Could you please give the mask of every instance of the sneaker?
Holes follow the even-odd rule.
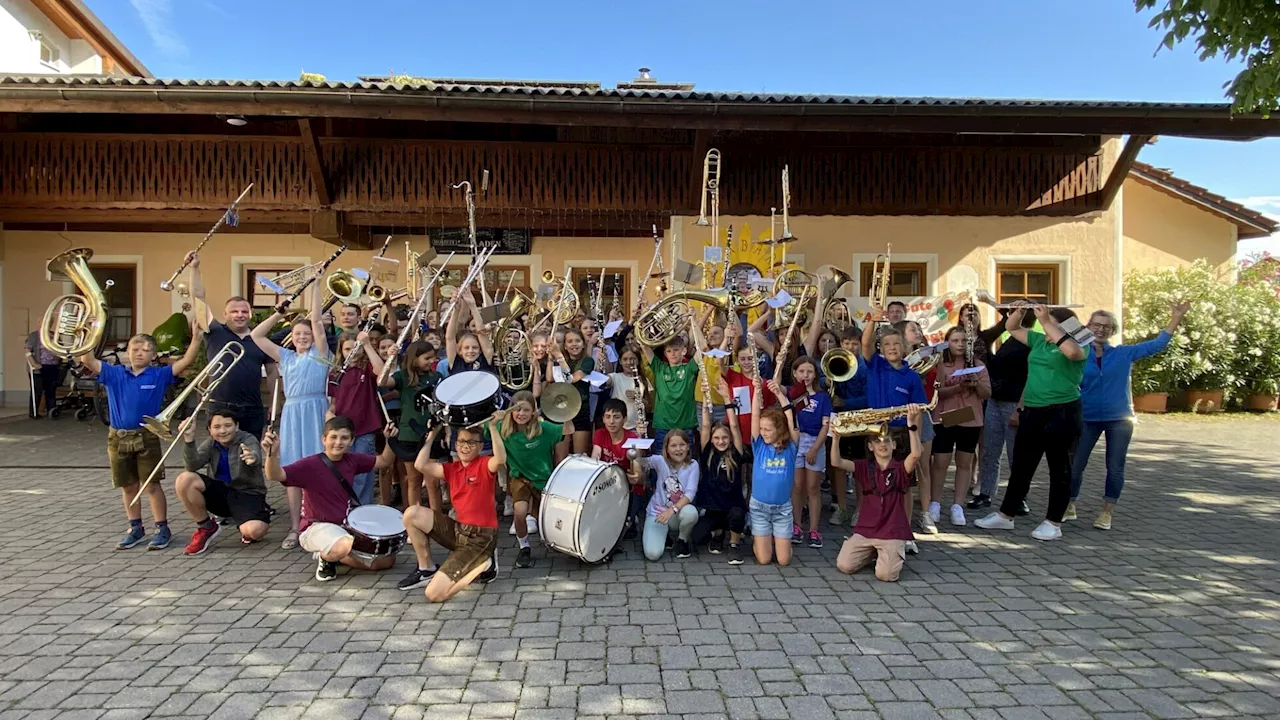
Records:
[[[951,508],[951,523],[953,526],[962,527],[967,525],[963,507],[958,504],[954,504]]]
[[[797,525],[793,525],[793,534],[791,540],[793,544],[799,544],[803,542],[804,535],[800,525],[796,524]]]
[[[507,495],[504,501],[504,505],[503,514],[504,517],[509,517],[513,516],[514,512],[514,508],[512,499],[510,495]]]
[[[905,544],[905,553],[913,555],[919,554],[919,549],[915,541],[907,541]]]
[[[922,531],[927,534],[937,535],[939,531],[937,527],[936,522],[933,517],[932,513],[925,513],[921,515],[920,522],[920,526]]]
[[[739,544],[729,544],[727,553],[729,565],[742,565],[744,561],[741,552],[741,548]]]
[[[831,486],[829,480],[824,477],[821,483],[821,490],[824,492],[830,492]]]
[[[638,529],[637,524],[629,519],[627,522],[623,535],[623,539],[635,539],[638,535]]]
[[[142,542],[146,537],[144,528],[140,526],[131,526],[129,533],[124,536],[117,544],[117,549],[128,549],[133,547]]]
[[[991,507],[992,501],[989,495],[979,494],[966,504],[966,507],[971,510],[977,510]]]
[[[1028,505],[1024,499],[1021,504],[1019,509],[1015,514],[1015,516],[1026,516],[1030,514],[1030,510]]]
[[[437,571],[438,568],[427,570],[420,569],[415,566],[404,578],[397,583],[397,588],[403,591],[405,591],[426,586]]]
[[[1099,514],[1094,523],[1094,528],[1101,530],[1110,530],[1112,527],[1112,510],[1109,508],[1104,508]]]
[[[519,550],[515,563],[515,568],[530,568],[534,563],[532,556],[530,547],[522,547]]]
[[[1035,539],[1045,541],[1058,540],[1062,538],[1061,528],[1046,520],[1045,520],[1031,533],[1031,537]]]
[[[975,526],[985,529],[1013,530],[1015,526],[1013,519],[1006,519],[997,512],[993,512],[985,517],[979,519],[975,522]]]
[[[1076,506],[1074,501],[1070,501],[1063,515],[1062,521],[1074,521],[1078,519]]]
[[[689,558],[692,555],[688,541],[677,539],[675,545],[675,554],[676,558],[681,559]]]
[[[722,533],[721,535],[712,537],[708,544],[708,552],[713,555],[718,555],[723,553],[725,544],[725,537]]]
[[[316,581],[324,582],[330,581],[336,578],[337,572],[337,563],[331,562],[319,558],[315,574]]]
[[[512,524],[509,529],[508,534],[510,536],[516,536],[516,530],[515,521],[513,520]]]
[[[539,533],[538,523],[535,517],[531,515],[526,517],[526,522],[528,534],[535,535]]]
[[[935,524],[941,520],[941,507],[939,502],[931,502],[928,507],[928,514]]]
[[[837,509],[831,516],[828,525],[836,527],[849,524],[849,511]]]
[[[817,530],[812,530],[808,535],[808,545],[810,548],[819,549],[823,547],[823,542],[821,534]]]
[[[203,553],[207,550],[210,543],[219,533],[221,529],[221,525],[214,523],[211,529],[198,526],[190,541],[184,550],[184,555],[198,555]]]
[[[481,584],[487,584],[497,579],[498,573],[498,564],[495,553],[490,556],[489,567],[476,578]]]
[[[153,536],[147,548],[149,551],[156,550],[161,550],[167,548],[172,540],[172,534],[167,524],[157,526],[156,532]]]

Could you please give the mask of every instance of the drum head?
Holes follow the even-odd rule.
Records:
[[[500,385],[497,376],[483,371],[465,371],[456,374],[452,374],[440,381],[435,391],[436,402],[451,406],[467,406],[493,399],[500,392]]]
[[[374,537],[389,537],[401,534],[405,532],[402,513],[398,510],[389,506],[377,505],[363,505],[352,510],[348,515],[347,524],[365,534]]]
[[[629,485],[625,474],[620,467],[593,459],[584,455],[574,455],[567,458],[553,472],[544,492],[539,522],[544,541],[550,542],[556,548],[590,563],[600,562],[614,549],[621,535],[628,508]]]
[[[616,546],[625,522],[629,501],[629,485],[624,471],[618,465],[609,465],[596,475],[585,496],[578,527],[578,534],[583,560],[592,564],[603,560]]]

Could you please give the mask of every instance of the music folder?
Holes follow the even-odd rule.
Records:
[[[684,260],[678,260],[676,266],[674,273],[674,279],[687,285],[700,284],[703,273],[701,265],[696,265]]]
[[[480,311],[481,320],[487,325],[495,323],[510,315],[510,305],[507,303],[499,303],[483,307]]]

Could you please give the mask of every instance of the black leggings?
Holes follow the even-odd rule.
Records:
[[[727,510],[713,510],[709,509],[705,511],[705,517],[710,526],[712,532],[727,530],[740,535],[745,531],[745,508],[735,507]]]
[[[41,365],[39,372],[40,376],[40,388],[45,400],[45,411],[49,412],[56,407],[56,396],[59,377],[61,373],[61,366],[57,364]],[[33,409],[38,408],[38,402],[33,398]]]
[[[1021,412],[1012,458],[1010,476],[1000,511],[1005,516],[1012,517],[1016,515],[1028,493],[1032,479],[1042,458],[1047,458],[1050,477],[1049,502],[1045,518],[1056,523],[1061,521],[1070,500],[1072,459],[1083,425],[1080,400],[1069,403],[1036,408],[1028,407]]]

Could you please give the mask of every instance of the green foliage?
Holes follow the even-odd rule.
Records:
[[[1261,394],[1280,394],[1280,297],[1271,283],[1274,279],[1273,270],[1261,272],[1246,276],[1246,270],[1242,269],[1240,281],[1235,291],[1239,299],[1239,309],[1242,313],[1239,329],[1239,350],[1235,367],[1236,374],[1241,377],[1247,392]]]
[[[1280,33],[1280,4],[1273,0],[1164,0],[1162,9],[1156,11],[1149,25],[1165,30],[1160,47],[1171,49],[1189,37],[1194,38],[1201,61],[1218,56],[1232,62],[1244,61],[1246,68],[1223,85],[1237,112],[1257,112],[1266,116],[1280,107],[1280,61],[1275,40]],[[1159,0],[1135,0],[1135,7],[1140,12],[1155,9]]]

